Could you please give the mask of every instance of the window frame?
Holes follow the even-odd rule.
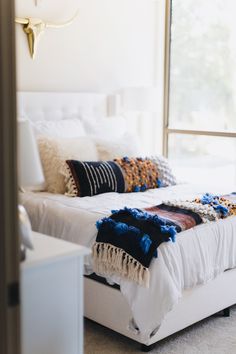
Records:
[[[170,128],[169,125],[169,115],[170,93],[170,87],[171,65],[171,34],[172,12],[172,0],[166,0],[165,9],[165,48],[164,53],[165,51],[164,66],[164,91],[163,114],[163,155],[168,158],[168,153],[169,135],[172,134],[193,135],[204,136],[225,137],[232,138],[236,138],[236,132],[217,131],[201,130],[194,129],[192,130],[188,129]]]

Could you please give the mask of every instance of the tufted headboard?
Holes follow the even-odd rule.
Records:
[[[113,115],[117,114],[116,95],[111,95],[109,96],[105,94],[95,93],[74,93],[52,92],[18,92],[17,96],[18,116],[28,118],[32,121],[41,120],[56,120],[65,119],[72,116],[85,117],[87,116],[96,118]]]

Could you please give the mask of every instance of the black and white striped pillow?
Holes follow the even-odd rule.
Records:
[[[121,193],[125,192],[125,181],[122,170],[118,164],[112,161],[98,162],[91,162],[71,160],[66,160],[69,170],[69,179],[67,183],[68,189],[67,194],[71,196],[77,196],[82,197],[87,196],[91,196],[103,193],[112,192],[117,192]]]

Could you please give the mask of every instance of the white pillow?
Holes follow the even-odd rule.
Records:
[[[84,126],[80,119],[66,119],[64,120],[48,120],[32,122],[33,129],[36,136],[42,136],[40,135],[47,136],[61,138],[72,138],[76,137],[85,136],[86,134]]]
[[[95,144],[91,138],[87,137],[82,137],[71,139],[61,139],[49,137],[42,136],[38,138],[38,145],[46,182],[46,189],[50,192],[55,193],[64,194],[66,189],[64,173],[66,164],[65,161],[68,159],[73,159],[83,161],[97,161],[98,159],[97,152]]]
[[[112,141],[110,140],[98,138],[94,138],[96,144],[98,155],[99,160],[105,161],[109,160],[113,160],[114,158],[127,156],[132,157],[136,157],[142,155],[142,153],[138,137],[133,134],[127,132],[120,138]]]
[[[124,117],[116,116],[112,117],[106,117],[98,119],[94,121],[89,120],[85,121],[84,122],[85,128],[87,133],[90,135],[101,138],[104,138],[108,140],[118,139],[124,135],[127,131],[127,125],[126,121]]]

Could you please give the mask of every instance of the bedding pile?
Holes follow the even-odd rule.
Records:
[[[98,274],[105,276],[119,275],[144,286],[149,287],[149,267],[153,257],[157,257],[157,249],[162,242],[175,241],[176,234],[194,227],[199,224],[217,220],[232,215],[236,215],[236,204],[230,200],[236,196],[233,192],[228,198],[215,196],[211,194],[207,193],[201,197],[190,201],[172,201],[156,206],[140,209],[126,207],[122,209],[112,211],[112,215],[96,222],[98,233],[93,249],[94,269]]]

